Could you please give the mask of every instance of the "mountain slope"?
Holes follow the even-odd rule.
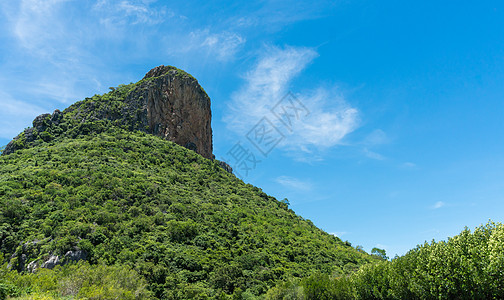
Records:
[[[29,141],[22,135],[14,142],[16,150],[0,157],[0,249],[10,268],[19,271],[31,271],[81,260],[94,264],[127,266],[137,271],[148,282],[148,287],[158,298],[179,299],[217,297],[245,291],[250,295],[262,295],[279,281],[289,277],[303,277],[315,272],[331,274],[347,274],[375,259],[315,227],[310,221],[298,216],[284,204],[220,168],[218,163],[172,142],[125,125],[122,118],[97,118],[101,114],[122,107],[136,84],[117,88],[108,94],[87,99],[72,106],[63,112],[44,117],[42,130],[33,130]],[[80,114],[75,114],[76,108],[80,108]]]

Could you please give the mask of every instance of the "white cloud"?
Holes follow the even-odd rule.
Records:
[[[56,49],[63,47],[67,44],[62,41],[67,42],[73,38],[67,34],[66,27],[59,17],[60,10],[62,6],[68,0],[22,0],[17,7],[8,7],[9,12],[8,17],[11,23],[14,36],[19,40],[21,46],[26,48],[42,56],[50,58]]]
[[[312,153],[313,147],[320,148],[328,148],[341,143],[343,138],[358,126],[358,110],[348,105],[336,89],[318,88],[295,96],[305,107],[309,112],[297,117],[292,124],[292,128],[287,128],[279,119],[272,114],[271,109],[288,93],[292,79],[297,76],[318,56],[317,52],[310,48],[294,47],[279,48],[275,47],[266,47],[264,52],[250,71],[245,74],[244,78],[246,82],[239,90],[232,95],[232,100],[229,105],[229,113],[225,118],[229,128],[237,133],[244,134],[250,130],[261,118],[266,117],[280,130],[284,131],[286,137],[279,146],[300,152]]]
[[[93,6],[94,10],[100,14],[100,23],[110,26],[115,26],[136,25],[140,24],[149,25],[153,25],[165,22],[166,20],[175,16],[174,12],[169,10],[165,7],[159,8],[152,8],[149,1],[120,1],[100,0]]]
[[[446,206],[446,202],[445,204],[443,201],[440,201],[436,202],[433,206],[432,204],[431,209],[438,209],[443,207]]]
[[[358,127],[358,110],[350,106],[345,102],[343,97],[339,95],[336,89],[331,89],[319,88],[311,93],[302,95],[298,97],[301,102],[306,104],[311,113],[306,117],[300,118],[293,126],[293,135],[286,139],[286,144],[292,146],[296,146],[301,149],[310,145],[321,147],[331,147],[341,143],[345,136]]]
[[[389,138],[385,132],[380,129],[376,129],[366,136],[363,142],[364,145],[368,145],[371,146],[384,144],[389,142]]]
[[[418,166],[414,163],[410,162],[406,162],[401,165],[404,168],[413,169],[411,168],[415,168]]]
[[[365,156],[372,159],[377,160],[384,160],[387,158],[382,155],[378,153],[372,151],[366,148],[364,148],[363,151]]]
[[[204,50],[209,56],[213,56],[220,61],[225,61],[233,59],[238,51],[239,51],[246,42],[246,39],[242,36],[234,32],[226,31],[215,33],[211,32],[208,28],[203,30],[197,30],[190,33],[190,39],[187,46],[184,48],[184,52],[198,50]]]
[[[312,189],[312,184],[293,177],[287,176],[280,176],[275,179],[276,182],[288,188],[299,190],[308,191]]]

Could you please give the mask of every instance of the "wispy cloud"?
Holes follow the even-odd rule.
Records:
[[[446,206],[446,203],[442,201],[439,201],[437,202],[429,208],[434,209],[438,209],[443,207]]]
[[[402,164],[401,165],[402,168],[411,169],[415,168],[418,166],[415,163],[411,162],[405,162]]]
[[[288,176],[280,176],[275,179],[276,182],[288,188],[297,190],[308,191],[312,189],[312,184],[306,181],[303,181],[297,178],[292,177]]]
[[[384,160],[387,158],[382,155],[376,152],[370,150],[366,148],[364,148],[363,151],[364,155],[369,158],[371,159],[378,160]]]
[[[292,136],[286,139],[286,145],[300,149],[306,148],[311,146],[326,148],[332,147],[341,143],[345,136],[350,133],[358,127],[359,119],[358,109],[350,106],[339,93],[336,88],[326,89],[328,88],[317,88],[314,91],[299,95],[298,99],[308,107],[310,111],[310,115],[294,123]]]
[[[389,143],[390,139],[384,131],[380,129],[375,129],[369,134],[364,138],[363,144],[368,146],[372,146],[384,144]]]
[[[301,48],[287,47],[283,49],[275,47],[266,47],[256,63],[251,70],[244,75],[245,83],[240,90],[233,94],[231,103],[229,104],[230,112],[226,119],[230,129],[241,133],[245,133],[257,122],[263,117],[269,114],[272,107],[287,92],[290,81],[297,75],[318,55],[313,49],[307,48]]]
[[[67,0],[23,0],[2,5],[2,9],[7,12],[6,15],[10,23],[10,29],[19,42],[21,46],[28,49],[38,55],[48,59],[59,48],[64,47],[68,44],[60,42],[64,40],[70,41],[73,38],[67,34],[66,26],[58,17],[63,6]]]
[[[203,30],[197,30],[190,33],[190,37],[189,46],[186,46],[185,51],[202,49],[207,52],[207,55],[216,56],[214,57],[221,61],[225,61],[233,59],[238,51],[242,48],[246,41],[244,37],[234,32],[226,31],[215,33],[211,32],[208,28]]]
[[[239,90],[232,95],[232,99],[229,105],[229,113],[225,119],[230,129],[242,135],[252,128],[261,118],[266,117],[278,128],[283,128],[280,120],[272,116],[271,109],[290,90],[292,80],[302,72],[319,54],[312,48],[292,47],[287,47],[282,48],[276,47],[267,47],[250,70],[244,75],[245,83]],[[306,106],[310,113],[292,124],[292,128],[285,133],[287,137],[279,146],[292,150],[310,153],[316,148],[327,148],[339,144],[346,135],[358,127],[358,110],[347,104],[336,88],[323,88],[319,87],[303,93],[294,95]]]
[[[165,22],[166,20],[175,16],[175,13],[165,7],[151,7],[149,1],[122,1],[100,0],[94,5],[93,9],[101,15],[100,22],[103,24],[122,26],[127,24],[132,25],[142,24],[153,25]]]
[[[39,99],[48,99],[63,102],[74,101],[84,94],[82,90],[86,88],[88,93],[96,89],[89,89],[90,84],[96,86],[95,71],[90,65],[98,64],[99,59],[89,49],[95,44],[91,41],[103,34],[96,27],[96,23],[82,24],[81,18],[71,18],[76,8],[69,6],[73,2],[66,0],[24,0],[0,6],[1,11],[7,16],[7,25],[8,31],[13,38],[9,46],[10,56],[18,58],[4,63],[0,75],[0,88],[9,91],[13,94],[23,90],[24,97],[30,97],[30,101],[41,101]],[[26,95],[31,92],[31,96]]]
[[[247,6],[245,10],[230,19],[230,23],[238,27],[260,28],[262,32],[266,31],[275,32],[280,30],[286,26],[299,21],[305,20],[316,19],[328,14],[334,4],[327,5],[329,1],[306,1],[302,0],[296,1],[296,6],[290,1],[268,1],[254,2]]]

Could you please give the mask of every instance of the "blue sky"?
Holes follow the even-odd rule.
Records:
[[[214,152],[218,158],[225,158],[232,164],[236,149],[247,151],[248,174],[241,174],[244,180],[281,199],[287,197],[295,211],[321,228],[369,251],[375,246],[386,249],[389,255],[401,254],[425,241],[445,239],[458,233],[466,226],[474,227],[491,220],[502,221],[504,205],[504,121],[504,4],[498,1],[473,2],[405,1],[253,1],[242,3],[231,1],[181,1],[123,0],[119,1],[21,0],[0,3],[0,144],[6,144],[39,114],[63,108],[88,96],[107,92],[109,87],[137,81],[150,69],[160,64],[177,66],[194,75],[212,99]],[[290,100],[301,109],[287,126],[274,114]],[[267,145],[257,137],[257,129],[265,126],[274,130]]]

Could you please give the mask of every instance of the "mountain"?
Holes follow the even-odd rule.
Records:
[[[171,299],[246,298],[260,297],[283,279],[303,277],[316,273],[338,276],[351,273],[361,266],[378,259],[319,229],[310,221],[295,214],[287,205],[264,193],[260,188],[247,184],[222,168],[218,161],[213,160],[210,99],[192,76],[173,67],[160,66],[152,70],[139,82],[112,88],[109,93],[94,96],[73,104],[65,110],[39,116],[33,121],[33,127],[25,130],[8,145],[0,159],[0,249],[5,267],[0,273],[0,297],[3,283],[7,294],[16,287],[19,294],[39,291],[58,296],[73,296],[91,299],[130,299],[150,298]]]
[[[117,88],[111,88],[112,92],[100,96],[96,95],[79,102],[69,107],[62,113],[57,109],[52,115],[44,114],[35,118],[32,128],[27,129],[6,146],[3,154],[8,154],[17,150],[47,142],[59,136],[68,136],[73,137],[82,133],[99,132],[111,125],[117,126],[132,131],[141,131],[160,136],[194,151],[207,158],[212,158],[212,137],[210,99],[196,79],[187,73],[172,66],[159,66],[149,71],[142,80],[135,84],[121,85]]]

